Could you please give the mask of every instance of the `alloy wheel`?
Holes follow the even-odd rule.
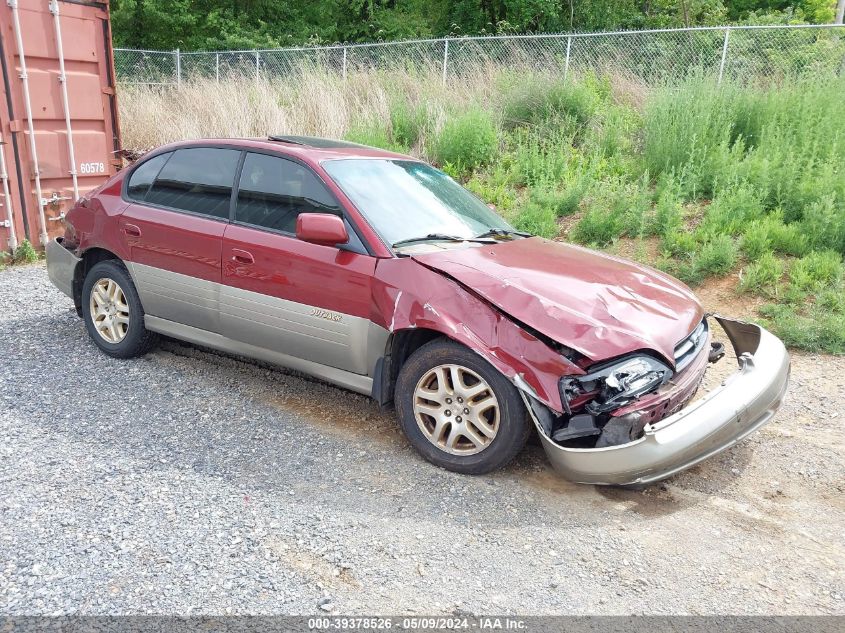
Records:
[[[128,304],[123,290],[114,280],[107,278],[101,278],[93,285],[90,295],[90,314],[96,331],[106,342],[113,344],[120,343],[126,336],[129,326],[130,317]]]
[[[424,374],[417,384],[414,393],[413,408],[416,421],[424,436],[433,444],[447,453],[464,456],[478,453],[488,447],[496,437],[500,421],[500,408],[495,394],[486,381],[473,371],[461,365],[446,364],[434,367]]]

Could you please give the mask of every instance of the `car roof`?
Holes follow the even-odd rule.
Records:
[[[382,149],[345,141],[318,137],[287,135],[272,135],[265,138],[217,138],[197,139],[175,142],[159,148],[157,152],[164,149],[172,150],[184,147],[211,145],[235,146],[246,149],[269,150],[303,158],[315,162],[347,158],[376,158],[418,160],[412,157]]]

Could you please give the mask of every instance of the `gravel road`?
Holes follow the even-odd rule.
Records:
[[[737,447],[661,485],[639,491],[572,485],[554,475],[538,445],[529,446],[507,470],[474,479],[437,469],[416,456],[391,419],[365,398],[290,374],[174,342],[137,361],[118,361],[96,351],[68,300],[49,284],[43,264],[0,271],[0,614],[416,613],[845,614],[845,359],[795,353],[791,391],[775,421]]]

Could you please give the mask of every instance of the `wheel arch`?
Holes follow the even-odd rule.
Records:
[[[389,406],[393,400],[396,382],[401,367],[415,351],[430,341],[440,338],[451,338],[445,333],[436,329],[408,327],[391,332],[386,343],[384,354],[378,361],[375,372],[372,396],[381,407]]]
[[[77,313],[81,318],[82,314],[82,290],[85,278],[90,270],[97,264],[103,261],[112,260],[122,261],[116,254],[104,248],[98,247],[91,247],[82,254],[81,260],[75,270],[72,284],[73,298]]]

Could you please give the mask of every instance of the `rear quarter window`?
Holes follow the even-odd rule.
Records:
[[[169,152],[154,157],[144,162],[134,169],[131,174],[127,186],[127,196],[132,199],[140,201],[144,201],[151,184],[153,183],[160,170],[171,156],[173,154]]]
[[[235,173],[241,152],[235,149],[203,148],[187,148],[176,150],[158,174],[147,195],[146,202],[199,214],[220,218],[228,218]]]

